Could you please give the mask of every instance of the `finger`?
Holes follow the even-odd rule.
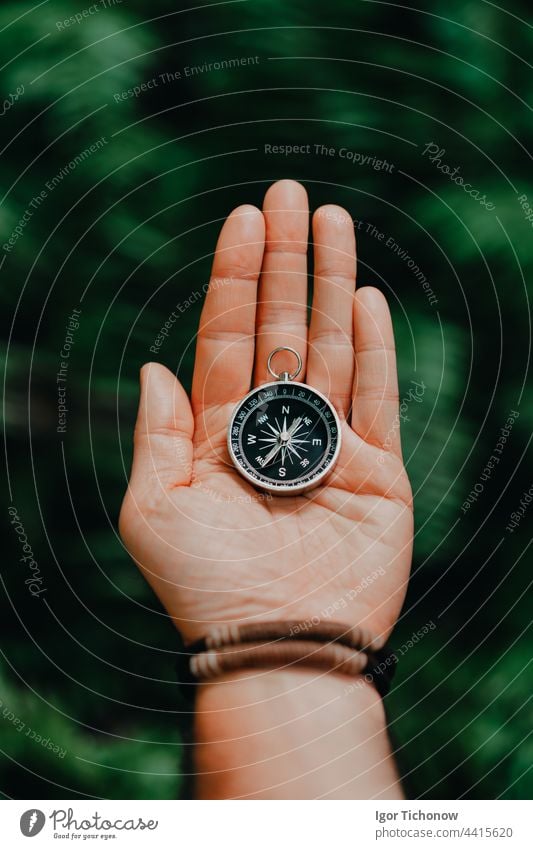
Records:
[[[354,312],[355,355],[355,372],[353,392],[352,427],[361,438],[383,449],[391,451],[401,458],[401,448],[399,428],[399,402],[395,347],[391,317],[387,301],[380,291],[372,287],[364,287],[356,292]]]
[[[264,221],[261,212],[253,206],[243,205],[234,210],[226,220],[217,243],[210,282],[201,316],[197,342],[192,392],[194,414],[208,407],[234,402],[249,391],[254,360],[254,339],[257,287],[264,247]]]
[[[349,214],[339,206],[328,205],[322,207],[315,212],[313,219],[314,263],[314,289],[309,339],[307,381],[328,396],[340,414],[346,418],[351,405],[354,364],[353,335],[353,306],[356,278],[356,249],[353,222]]]
[[[308,209],[307,193],[302,185],[292,180],[283,180],[273,184],[266,193],[263,206],[266,229],[265,250],[259,288],[256,329],[256,352],[254,378],[254,385],[273,380],[266,366],[269,354],[277,347],[288,346],[297,350],[302,358],[303,366],[300,379],[304,377],[307,345],[307,281]],[[276,357],[273,366],[276,372],[293,371],[295,367],[295,357],[287,352],[281,352]]]
[[[134,453],[130,489],[140,498],[142,492],[153,491],[154,484],[164,489],[170,486],[187,486],[190,482],[192,471],[192,449],[193,417],[188,397],[180,383],[167,368],[157,363],[148,363],[140,370],[141,390],[138,414],[134,435]]]

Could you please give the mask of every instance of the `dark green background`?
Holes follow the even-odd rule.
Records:
[[[422,10],[372,1],[229,2],[189,11],[168,0],[122,2],[60,32],[55,23],[92,4],[49,1],[30,13],[27,2],[3,2],[0,9],[1,98],[23,85],[25,92],[0,120],[1,241],[5,243],[31,200],[59,170],[102,135],[108,143],[65,177],[38,209],[2,265],[2,327],[7,349],[5,424],[11,493],[44,576],[47,592],[37,599],[29,597],[19,548],[6,509],[1,626],[2,632],[0,744],[3,753],[0,786],[6,796],[22,798],[106,797],[170,798],[183,793],[184,720],[173,679],[171,626],[121,546],[115,527],[130,461],[139,369],[167,315],[206,282],[217,231],[233,205],[260,202],[269,182],[287,176],[304,182],[313,208],[326,201],[345,205],[359,225],[359,285],[377,284],[390,298],[397,336],[402,397],[415,379],[427,386],[421,403],[410,403],[402,439],[415,494],[417,526],[413,580],[394,642],[400,646],[428,622],[437,626],[403,656],[396,685],[387,702],[398,760],[410,795],[433,798],[523,798],[532,795],[531,686],[528,512],[512,534],[504,528],[532,482],[527,460],[533,410],[523,389],[529,360],[530,316],[525,284],[533,261],[533,232],[517,200],[525,192],[533,203],[530,156],[532,35],[525,2],[499,8],[484,1],[423,4]],[[180,318],[157,358],[190,382],[199,299]],[[245,55],[260,57],[254,65],[183,78],[117,103],[113,95],[165,73]],[[71,309],[83,309],[69,365],[67,433],[58,435],[55,376]],[[346,148],[393,163],[391,174],[336,157],[264,154],[264,144],[308,144]],[[460,507],[480,477],[511,410],[520,411],[499,464],[466,514]],[[422,155],[430,141],[445,149],[444,160],[496,205],[490,213]],[[429,280],[438,302],[432,306],[406,262],[365,231],[369,222],[407,251]],[[16,731],[8,712],[68,751],[62,760]]]

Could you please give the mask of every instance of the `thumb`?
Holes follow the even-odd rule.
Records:
[[[139,407],[134,436],[134,454],[130,485],[135,493],[158,486],[164,489],[170,486],[188,486],[191,480],[193,451],[192,440],[194,421],[188,396],[180,383],[168,369],[158,363],[147,363],[142,368],[140,374],[141,389]]]

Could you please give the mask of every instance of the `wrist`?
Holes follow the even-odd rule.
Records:
[[[385,727],[386,723],[383,701],[373,685],[361,675],[354,678],[330,672],[326,673],[303,667],[296,667],[292,669],[252,670],[242,670],[218,678],[211,682],[197,685],[196,712],[196,722],[205,724],[216,734],[218,727],[225,734],[229,724],[234,722],[239,714],[246,709],[275,713],[277,704],[307,706],[318,713],[321,706],[350,704],[355,707],[357,715],[366,721]],[[283,724],[283,716],[277,719]],[[294,716],[294,709],[289,714]]]
[[[266,671],[241,672],[198,686],[195,722],[196,734],[196,763],[199,776],[198,795],[209,798],[236,797],[259,798],[361,798],[366,797],[399,798],[401,793],[390,755],[383,703],[375,688],[362,677],[353,677],[298,668]]]

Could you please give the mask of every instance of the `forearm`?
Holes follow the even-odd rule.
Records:
[[[382,701],[375,689],[362,679],[351,679],[342,675],[318,673],[312,670],[292,669],[238,674],[198,688],[195,726],[196,746],[197,798],[309,799],[314,798],[402,798],[402,791],[390,749]]]

